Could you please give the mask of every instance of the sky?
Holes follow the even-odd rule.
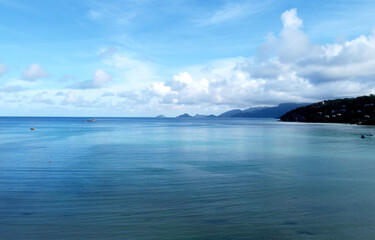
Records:
[[[110,1],[96,0],[0,0],[0,116],[87,116],[150,117],[158,115],[175,116],[183,113],[196,114],[218,114],[234,108],[244,109],[256,106],[270,106],[288,102],[313,102],[329,99],[360,96],[375,93],[375,10],[375,1],[361,0],[356,1],[340,0],[325,1],[275,0],[218,0],[214,1],[182,0],[114,0]]]

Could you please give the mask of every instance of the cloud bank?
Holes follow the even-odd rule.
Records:
[[[149,87],[148,91],[158,97],[161,104],[180,104],[185,105],[218,104],[232,106],[249,106],[254,105],[277,104],[283,102],[309,102],[329,98],[355,96],[375,92],[375,31],[369,36],[362,36],[347,42],[321,45],[311,43],[307,35],[302,31],[303,21],[298,17],[296,8],[284,12],[281,16],[283,27],[278,36],[270,34],[265,43],[259,46],[257,55],[252,58],[240,58],[224,60],[219,64],[213,63],[192,71],[182,72],[174,76],[172,80],[155,83]]]
[[[156,76],[157,69],[149,61],[141,60],[123,52],[115,46],[100,49],[97,53],[100,57],[106,71],[98,67],[92,79],[75,83],[66,89],[42,90],[35,92],[24,88],[26,81],[0,86],[0,90],[4,102],[17,102],[18,93],[32,102],[61,108],[90,109],[120,113],[126,112],[135,116],[141,112],[145,115],[172,114],[194,111],[194,113],[219,113],[231,108],[246,108],[251,106],[274,105],[285,102],[311,102],[340,97],[352,97],[366,94],[375,93],[375,30],[368,35],[362,35],[353,39],[336,43],[318,44],[311,42],[308,35],[303,31],[303,26],[307,24],[298,15],[297,9],[291,9],[281,14],[282,28],[278,34],[270,33],[266,36],[264,43],[259,46],[255,55],[249,58],[239,57],[217,60],[201,66],[185,67],[169,79],[161,80]],[[47,76],[46,71],[38,64],[33,64],[24,71],[22,78],[35,85],[34,81]],[[0,76],[5,73],[0,64]]]

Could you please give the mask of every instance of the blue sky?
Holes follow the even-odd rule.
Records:
[[[22,1],[0,0],[0,115],[7,116],[151,116],[162,114],[173,116],[186,112],[191,114],[220,113],[229,109],[278,104],[282,102],[310,102],[330,98],[355,96],[375,92],[375,35],[373,31],[375,24],[375,1],[369,1],[222,1],[164,1],[130,0],[126,1],[60,0],[50,1],[46,0]]]

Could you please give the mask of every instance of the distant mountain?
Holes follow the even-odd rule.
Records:
[[[252,112],[252,111],[264,109],[266,107],[252,107],[245,110],[235,109],[234,109],[223,113],[218,116],[220,117],[233,117],[234,115],[246,112]]]
[[[194,118],[192,116],[186,113],[178,116],[176,117],[178,118]]]
[[[242,110],[238,109],[234,109],[223,113],[218,116],[220,117],[230,117],[234,115],[242,112]]]
[[[166,118],[166,116],[164,115],[159,115],[154,118]]]
[[[332,100],[328,100],[320,102],[303,107],[298,108],[294,110],[288,112],[280,117],[281,121],[296,122],[311,122],[334,123],[345,123],[367,125],[375,125],[375,95],[368,96],[363,96],[355,98],[349,98]]]
[[[308,103],[282,103],[275,107],[261,107],[249,108],[245,110],[241,110],[237,109],[232,110],[219,115],[219,117],[224,117],[245,118],[278,118],[287,112],[294,109],[299,107],[308,105]]]
[[[213,115],[214,114],[208,115],[203,115],[197,114],[193,116],[190,115],[186,113],[181,115],[180,115],[175,118],[195,118],[199,119],[206,118],[217,118],[217,116]]]
[[[299,107],[308,105],[308,103],[282,103],[275,107],[252,107],[244,110],[236,109],[231,110],[223,113],[218,116],[212,115],[203,115],[197,114],[193,116],[190,115],[186,113],[181,115],[177,116],[177,118],[192,118],[196,119],[207,118],[215,118],[219,117],[221,118],[225,117],[242,118],[278,118],[287,112],[294,109]]]
[[[214,114],[208,115],[203,115],[197,114],[192,117],[197,118],[215,118],[218,116],[212,115]]]

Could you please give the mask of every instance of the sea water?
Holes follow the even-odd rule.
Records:
[[[375,132],[375,127],[333,124],[283,123],[273,119],[206,119],[98,118],[96,122],[84,122],[82,118],[2,118],[0,120],[0,239],[169,239],[233,240],[248,239],[375,239],[375,138],[369,136],[361,140],[360,135]]]

